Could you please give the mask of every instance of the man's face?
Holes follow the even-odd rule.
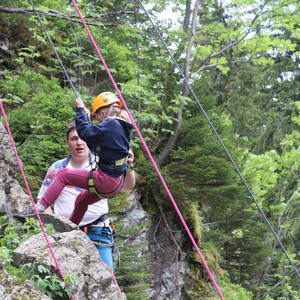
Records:
[[[89,150],[85,142],[79,138],[79,137],[75,128],[74,130],[70,131],[66,143],[68,150],[69,148],[70,153],[73,158],[77,158],[88,157]]]

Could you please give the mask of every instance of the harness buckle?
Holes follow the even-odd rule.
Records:
[[[97,190],[94,183],[93,172],[93,170],[89,172],[88,177],[87,183],[88,187],[88,191],[91,193],[94,193],[101,199],[105,198],[97,191]]]
[[[119,160],[110,162],[109,164],[113,166],[119,167],[117,166],[122,166],[127,163],[128,157],[128,156],[125,157]]]

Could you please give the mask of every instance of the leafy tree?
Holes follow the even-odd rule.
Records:
[[[46,170],[55,157],[60,157],[66,153],[65,144],[65,130],[68,123],[74,118],[73,97],[70,91],[68,92],[60,87],[56,79],[52,78],[48,79],[30,70],[26,70],[18,76],[7,75],[6,80],[0,82],[0,91],[7,96],[3,99],[12,132],[21,160],[27,164],[24,164],[25,173],[29,175],[29,179],[33,189],[38,189]]]
[[[297,264],[296,250],[299,245],[298,234],[298,174],[299,28],[299,6],[297,1],[206,1],[157,1],[146,1],[149,11],[201,104],[234,158],[274,228]],[[252,291],[256,298],[297,297],[297,280],[268,230],[251,198],[248,194],[198,107],[173,63],[137,2],[115,1],[85,1],[78,3],[92,32],[151,152],[156,159],[190,226],[197,225],[193,230],[199,244],[210,253],[209,262],[219,273],[222,268],[228,270],[223,279]],[[32,13],[28,1],[4,1],[0,9],[1,39],[8,39],[12,52],[0,53],[2,59],[0,91],[7,107],[12,130],[27,171],[33,176],[32,186],[38,188],[40,178],[49,162],[64,153],[64,128],[73,115],[73,97],[69,85],[36,18]],[[73,8],[58,0],[41,0],[37,7],[76,87],[88,105],[96,94],[104,90],[111,90],[112,86]],[[136,168],[154,191],[164,197],[155,173],[140,147],[140,141],[135,137],[134,146],[137,159]],[[161,18],[160,14],[166,7],[171,7],[178,18],[176,24]],[[187,295],[192,295],[204,283],[201,277],[194,291],[188,284]],[[165,211],[170,211],[170,204],[164,200],[161,205]],[[190,254],[189,265],[197,264],[196,258]],[[250,297],[241,287],[240,299]],[[191,245],[186,243],[186,251],[190,251]]]

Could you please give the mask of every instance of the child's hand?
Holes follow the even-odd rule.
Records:
[[[81,108],[85,108],[83,101],[82,102],[81,98],[76,98],[75,101],[77,109],[78,108],[83,107]]]
[[[133,166],[134,157],[134,153],[133,153],[132,149],[129,149],[129,153],[127,162],[129,167]]]
[[[128,111],[122,110],[121,110],[118,115],[118,117],[123,119],[129,123],[132,124],[131,120],[127,112]]]
[[[85,113],[90,117],[90,112],[85,106],[82,100],[80,99],[82,98],[77,98],[76,100],[75,98],[76,107],[79,108],[84,108]]]

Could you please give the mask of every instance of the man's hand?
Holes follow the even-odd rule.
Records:
[[[132,150],[130,148],[128,157],[127,162],[129,167],[133,166],[134,156],[134,154]]]
[[[131,169],[130,170],[132,171],[128,172],[127,170],[127,175],[126,173],[124,184],[122,188],[121,192],[124,192],[133,190],[135,186],[136,180],[135,172]],[[131,149],[130,148],[127,162],[129,167],[133,167],[134,155]]]

